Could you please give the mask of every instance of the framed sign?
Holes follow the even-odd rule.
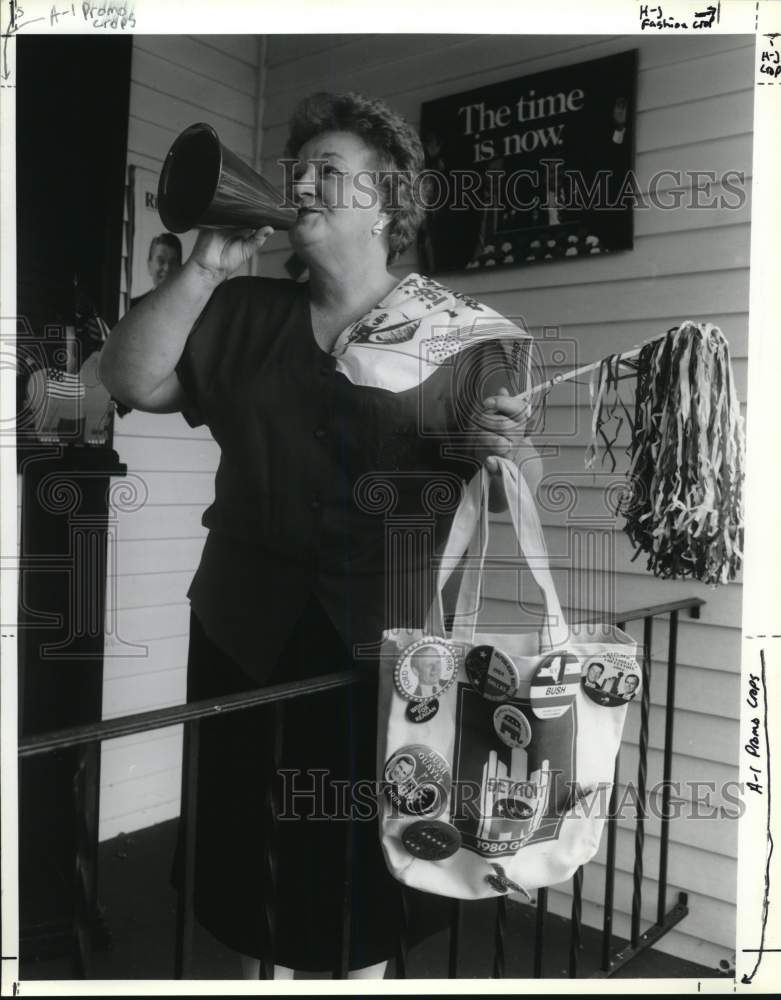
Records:
[[[632,51],[482,87],[422,104],[420,131],[426,153],[427,220],[420,239],[421,268],[428,273],[521,265],[551,259],[576,258],[633,247],[632,200],[628,192],[633,191],[634,135],[637,51]]]

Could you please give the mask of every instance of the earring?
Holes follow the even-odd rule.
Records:
[[[371,229],[371,233],[375,236],[380,234],[383,230],[385,228],[386,222],[378,220]]]

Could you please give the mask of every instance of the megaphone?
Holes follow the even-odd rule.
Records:
[[[214,128],[204,123],[197,123],[184,130],[175,140],[166,157],[159,182],[157,205],[162,222],[170,232],[181,233],[194,228],[260,228],[267,225],[279,229],[289,229],[297,218],[297,208],[268,181],[222,144]]]

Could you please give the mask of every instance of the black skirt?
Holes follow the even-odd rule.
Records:
[[[268,952],[267,919],[272,897],[267,848],[275,845],[274,900],[274,962],[300,970],[329,972],[336,968],[345,933],[349,933],[349,969],[362,968],[393,957],[403,922],[400,884],[389,874],[381,850],[377,814],[368,804],[376,776],[376,666],[359,661],[373,681],[288,700],[281,709],[283,724],[275,734],[272,708],[260,707],[202,721],[200,739],[196,844],[195,911],[197,919],[225,945],[257,959]],[[276,664],[268,683],[308,678],[353,667],[352,657],[319,603],[312,598]],[[191,613],[188,671],[188,701],[251,689],[258,685],[206,636],[196,615]],[[446,900],[433,907],[427,897],[424,920],[416,919],[415,893],[405,889],[407,914],[405,933],[409,944],[443,925],[447,918]],[[181,880],[181,843],[174,866],[174,882]],[[262,656],[263,642],[258,635],[258,656]]]

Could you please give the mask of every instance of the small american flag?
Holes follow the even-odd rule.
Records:
[[[46,384],[47,395],[51,398],[68,399],[83,399],[85,395],[85,390],[78,373],[74,374],[55,369],[48,369]]]

